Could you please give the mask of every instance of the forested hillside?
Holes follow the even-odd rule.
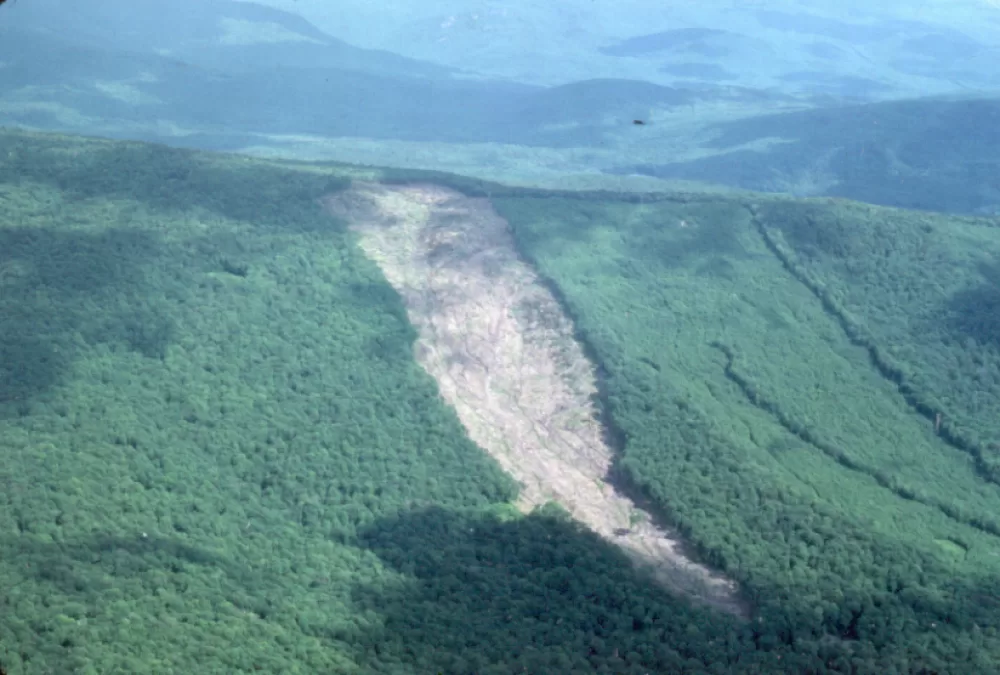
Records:
[[[997,577],[1000,566],[1000,498],[987,451],[996,434],[997,347],[990,329],[999,295],[990,257],[1000,244],[1000,231],[993,222],[908,213],[832,201],[742,201],[691,196],[612,198],[539,195],[497,199],[528,256],[557,289],[605,373],[605,400],[622,442],[621,473],[658,504],[710,561],[738,579],[755,604],[766,631],[756,639],[760,649],[782,644],[804,653],[836,644],[862,672],[996,672],[999,663]]]
[[[448,176],[247,160],[143,145],[4,132],[0,137],[0,663],[7,673],[693,673],[986,673],[1000,670],[998,498],[986,459],[991,427],[971,421],[996,405],[993,387],[978,387],[973,408],[964,369],[943,377],[922,355],[948,344],[945,358],[986,379],[995,376],[995,344],[988,341],[989,267],[978,267],[998,241],[989,221],[939,219],[829,202],[740,201],[680,195],[561,194],[511,189]],[[414,332],[399,299],[344,226],[323,212],[316,200],[343,188],[350,178],[443,181],[467,193],[491,195],[522,246],[570,311],[603,377],[602,403],[619,446],[619,476],[683,530],[704,559],[738,580],[754,612],[748,622],[699,608],[656,587],[617,550],[549,506],[525,517],[511,506],[518,488],[466,435],[412,355]],[[928,296],[926,268],[908,266],[911,228],[937,232],[922,250],[935,257],[936,296]],[[926,328],[944,297],[962,309],[938,333]],[[862,253],[826,244],[838,232]],[[862,231],[896,253],[892,265]],[[948,330],[982,331],[953,340]]]
[[[767,205],[758,211],[763,235],[791,273],[813,290],[855,343],[865,347],[884,376],[898,383],[915,408],[932,421],[944,437],[974,457],[978,472],[1000,483],[1000,221],[937,216],[884,209],[875,210],[855,203],[803,203],[777,208]]]
[[[621,553],[551,510],[524,518],[510,505],[517,488],[465,434],[412,357],[413,332],[398,298],[340,224],[327,217],[314,199],[344,186],[348,169],[287,167],[130,144],[5,133],[0,138],[0,467],[0,665],[8,673],[288,673],[731,672],[731,667],[773,672],[778,655],[747,651],[747,628],[657,590]]]

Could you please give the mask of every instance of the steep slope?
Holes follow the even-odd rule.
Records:
[[[497,216],[486,199],[471,199],[433,184],[387,187],[376,184],[359,184],[325,201],[328,208],[361,235],[361,244],[407,303],[409,318],[418,331],[417,359],[437,381],[445,400],[454,407],[473,440],[491,454],[522,486],[519,503],[526,513],[552,500],[596,533],[629,552],[669,588],[735,614],[748,614],[731,582],[688,557],[677,534],[652,524],[650,515],[617,488],[609,473],[613,456],[595,404],[597,390],[594,370],[573,337],[573,328],[544,284],[518,257],[506,222]]]

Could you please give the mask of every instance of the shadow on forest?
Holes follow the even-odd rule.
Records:
[[[0,229],[0,314],[5,328],[0,336],[0,417],[28,414],[32,400],[58,383],[83,343],[119,343],[150,358],[163,358],[175,330],[168,313],[142,298],[150,266],[170,255],[152,228],[126,226],[90,233],[58,224],[51,227],[17,226],[17,211],[10,212],[10,224]],[[340,180],[263,165],[245,169],[213,165],[211,159],[192,152],[142,144],[116,144],[0,133],[0,155],[6,158],[0,169],[0,184],[36,183],[59,189],[64,205],[52,215],[73,221],[73,203],[104,199],[145,204],[153,213],[190,215],[197,207],[235,221],[305,230],[342,227],[323,213],[314,199],[347,183]],[[218,268],[240,272],[241,261],[221,234],[215,240],[208,236],[201,246]],[[75,144],[82,145],[84,151],[69,152]]]
[[[101,313],[96,310],[108,306],[107,297],[123,293],[128,298],[145,286],[143,270],[148,261],[160,253],[158,242],[148,234],[134,229],[112,229],[99,234],[90,234],[39,227],[11,227],[0,229],[0,313],[3,317],[3,330],[0,334],[0,416],[26,414],[32,399],[59,383],[81,343],[122,342],[129,348],[151,357],[162,354],[170,334],[170,321],[147,307],[118,302],[114,313]]]
[[[814,607],[791,607],[748,624],[714,612],[698,610],[651,584],[621,552],[556,511],[510,520],[434,507],[383,518],[360,535],[357,543],[376,554],[384,564],[407,577],[407,581],[353,589],[354,612],[365,620],[347,622],[313,617],[297,629],[337,649],[345,649],[365,672],[433,672],[495,674],[515,672],[610,672],[626,674],[656,672],[821,672],[799,668],[816,655],[797,662],[785,623],[794,615],[809,616]],[[95,607],[111,587],[127,588],[124,601],[166,572],[194,603],[215,599],[219,571],[228,578],[226,600],[265,621],[280,621],[295,609],[288,593],[316,591],[290,587],[288,577],[172,538],[98,535],[51,542],[24,536],[0,537],[9,575],[0,581],[0,612],[34,594],[63,595]],[[997,589],[958,581],[951,592],[923,598],[919,617],[898,616],[871,606],[860,608],[867,621],[853,627],[855,631],[827,644],[826,659],[853,652],[892,654],[926,638],[937,622],[964,631],[995,629],[988,616],[997,612]],[[869,644],[840,651],[836,646],[860,641]],[[919,587],[909,587],[901,593],[918,593]],[[910,633],[899,633],[903,620]]]
[[[50,595],[53,591],[70,595],[85,595],[96,593],[114,584],[109,577],[130,578],[158,569],[177,572],[185,564],[205,565],[218,568],[238,576],[244,576],[234,564],[213,552],[183,544],[172,539],[153,536],[143,537],[138,533],[133,537],[120,537],[107,535],[73,538],[56,542],[41,541],[38,537],[17,536],[0,538],[0,544],[5,552],[4,561],[20,571],[21,578],[11,584],[8,578],[0,592],[0,607],[8,601],[10,593],[22,583],[31,582],[38,584]]]
[[[316,198],[347,186],[348,180],[327,175],[295,171],[261,162],[242,162],[235,158],[219,160],[211,154],[146,143],[91,143],[74,138],[38,138],[0,134],[0,155],[9,158],[0,168],[0,184],[28,181],[51,186],[62,192],[67,200],[110,199],[140,202],[155,212],[171,214],[201,209],[228,219],[270,226],[284,226],[300,230],[321,225],[331,227],[333,222],[330,218],[317,219],[321,211]],[[72,144],[82,145],[81,151],[67,153]]]
[[[354,636],[355,658],[364,665],[377,658],[374,643],[389,653],[410,653],[418,666],[452,672],[585,672],[603,665],[613,672],[649,672],[650,668],[668,668],[659,672],[687,672],[695,662],[698,668],[728,666],[734,672],[797,672],[786,649],[810,629],[804,624],[791,627],[796,617],[813,617],[815,607],[772,608],[752,623],[745,623],[712,611],[696,609],[650,583],[621,552],[560,514],[537,514],[509,522],[430,509],[381,520],[360,537],[361,543],[377,554],[383,562],[411,578],[409,586],[387,593],[386,589],[360,588],[355,593],[356,603],[385,617],[379,633]],[[963,630],[990,625],[997,606],[995,580],[984,580],[975,586],[958,579],[946,594],[922,591],[917,580],[901,580],[898,598],[887,592],[888,608],[862,606],[854,615],[866,617],[862,629],[855,618],[840,636],[844,643],[862,641],[889,653],[905,649],[937,624],[952,624]],[[898,634],[893,626],[900,618],[895,600],[922,608],[909,635]],[[777,579],[774,597],[782,595]],[[845,591],[853,583],[845,578]]]
[[[534,514],[526,518],[507,521],[432,508],[382,520],[360,536],[360,542],[378,555],[383,562],[410,577],[413,583],[389,594],[385,589],[361,588],[354,593],[357,605],[383,614],[385,624],[379,635],[356,636],[357,658],[364,666],[373,655],[362,648],[376,642],[390,652],[411,652],[418,667],[454,672],[572,672],[588,672],[599,662],[615,668],[614,672],[635,672],[631,668],[671,663],[678,667],[688,659],[719,659],[724,662],[740,658],[737,650],[720,645],[718,653],[708,654],[703,649],[712,635],[749,637],[749,628],[730,617],[698,610],[651,584],[623,553],[565,516]]]
[[[1000,263],[987,264],[982,262],[978,268],[984,280],[978,287],[964,290],[953,295],[946,310],[947,322],[952,331],[964,337],[970,337],[980,344],[990,346],[995,349],[1000,347]]]

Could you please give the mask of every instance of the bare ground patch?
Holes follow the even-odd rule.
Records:
[[[563,506],[580,522],[623,549],[667,587],[725,612],[746,616],[732,581],[687,557],[676,534],[656,527],[645,512],[605,480],[611,464],[612,450],[606,446],[592,398],[596,391],[594,370],[573,338],[571,324],[530,266],[519,260],[506,222],[495,213],[487,199],[471,198],[434,184],[395,186],[361,182],[323,201],[332,213],[350,222],[368,256],[375,261],[406,302],[411,323],[418,329],[417,360],[437,381],[444,399],[456,409],[472,440],[489,452],[523,486],[519,505],[525,512],[552,499]]]

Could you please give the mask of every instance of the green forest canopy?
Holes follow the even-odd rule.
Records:
[[[880,209],[840,201],[548,192],[506,188],[446,175],[259,161],[135,144],[6,132],[0,136],[0,499],[0,664],[10,673],[64,672],[613,673],[995,672],[998,668],[998,404],[996,222]],[[748,622],[719,616],[652,587],[617,551],[550,508],[522,517],[511,506],[517,487],[465,434],[411,354],[414,334],[399,298],[344,228],[321,211],[315,199],[346,186],[351,177],[438,180],[470,194],[488,194],[512,226],[519,248],[556,290],[603,375],[602,402],[621,445],[617,472],[688,536],[702,557],[738,580],[756,611]]]

